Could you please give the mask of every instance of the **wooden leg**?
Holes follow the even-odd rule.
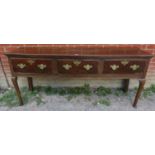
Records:
[[[10,88],[10,85],[6,74],[4,68],[2,61],[0,59],[0,63],[1,65],[2,71],[4,75],[8,88]]]
[[[28,77],[27,80],[28,78],[28,82],[29,90],[32,91],[33,91],[33,81],[32,77]]]
[[[13,84],[16,91],[17,97],[18,97],[20,106],[24,105],[23,104],[23,100],[22,99],[20,90],[18,85],[17,78],[18,77],[13,77],[11,78],[13,83]]]
[[[143,80],[139,80],[139,87],[134,101],[133,106],[134,107],[138,106],[137,105],[138,100],[144,88],[144,87],[146,80],[144,78]]]
[[[129,81],[131,80],[127,79],[124,79],[123,82],[123,90],[124,92],[128,92],[129,86]]]

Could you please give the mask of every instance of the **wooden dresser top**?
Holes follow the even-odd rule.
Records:
[[[103,56],[107,57],[112,56],[127,56],[136,57],[134,56],[143,57],[153,57],[153,55],[151,53],[141,50],[138,48],[123,48],[125,47],[117,48],[118,47],[113,48],[109,47],[110,48],[105,48],[101,45],[79,45],[81,44],[74,45],[70,44],[58,45],[55,44],[50,47],[24,47],[8,48],[5,52],[4,54],[9,56],[14,55],[41,55],[60,56],[99,56]]]

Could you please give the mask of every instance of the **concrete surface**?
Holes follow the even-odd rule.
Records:
[[[147,98],[141,98],[139,101],[137,108],[133,108],[131,104],[134,95],[132,96],[121,96],[121,97],[113,95],[110,95],[104,98],[108,98],[111,102],[110,106],[108,106],[101,104],[96,104],[96,102],[102,98],[95,95],[88,97],[90,96],[83,96],[83,95],[75,97],[70,100],[69,101],[67,96],[61,96],[55,95],[49,96],[43,95],[43,99],[45,102],[45,104],[42,103],[39,105],[38,106],[36,102],[32,102],[25,105],[11,108],[7,107],[0,107],[0,110],[3,111],[11,110],[12,111],[145,111],[154,111],[155,109],[155,95],[151,96]]]

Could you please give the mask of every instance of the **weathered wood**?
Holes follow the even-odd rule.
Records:
[[[27,77],[29,89],[31,91],[33,91],[33,81],[32,77]]]
[[[3,63],[2,62],[0,58],[0,62],[2,70],[2,71],[4,75],[8,88],[10,88],[10,86],[6,73],[4,69]]]
[[[139,99],[144,88],[144,87],[146,80],[144,79],[140,80],[139,81],[139,87],[137,92],[135,98],[133,105],[133,107],[136,107],[137,105],[138,99]]]
[[[130,80],[129,79],[125,79],[121,82],[123,82],[123,90],[126,94],[127,91],[128,93],[129,85]]]
[[[54,76],[70,78],[77,77],[82,77],[90,78],[90,77],[106,79],[113,79],[111,80],[118,79],[123,80],[123,89],[126,93],[128,91],[129,83],[129,79],[145,79],[149,64],[150,60],[154,56],[138,48],[105,48],[101,45],[80,45],[53,45],[50,47],[27,47],[17,48],[11,49],[5,52],[5,54],[8,58],[11,71],[13,77],[12,80],[17,93],[19,100],[21,106],[23,103],[17,81],[17,78],[13,78],[19,76],[28,77],[29,90],[33,91],[33,84],[32,77],[43,76],[45,77],[50,75]],[[140,95],[142,91],[144,86],[145,80],[140,80],[140,84],[135,99],[133,106],[136,106]]]
[[[23,102],[20,90],[18,85],[17,78],[18,77],[12,77],[11,80],[12,78],[12,82],[16,91],[17,97],[18,97],[20,106],[24,105],[23,104]]]

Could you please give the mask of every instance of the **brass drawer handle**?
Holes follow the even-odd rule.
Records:
[[[112,70],[116,71],[115,70],[119,69],[119,65],[114,65],[116,64],[109,66],[113,69]]]
[[[81,61],[76,60],[72,62],[74,63],[73,64],[77,66],[79,66],[81,63]]]
[[[93,68],[93,66],[88,64],[86,65],[85,65],[82,67],[88,71]]]
[[[122,63],[121,64],[125,66],[130,62],[128,60],[124,60],[120,62]]]
[[[135,65],[131,65],[130,68],[134,71],[138,70],[140,67],[139,65],[133,64]]]
[[[72,67],[72,65],[66,64],[62,66],[64,67],[63,68],[66,70],[70,70]]]
[[[20,63],[21,64],[17,64],[17,65],[20,69],[24,69],[26,66],[26,64]]]
[[[33,60],[28,60],[27,62],[31,65],[36,61]]]
[[[44,64],[40,64],[36,66],[41,70],[44,70],[47,66]]]

